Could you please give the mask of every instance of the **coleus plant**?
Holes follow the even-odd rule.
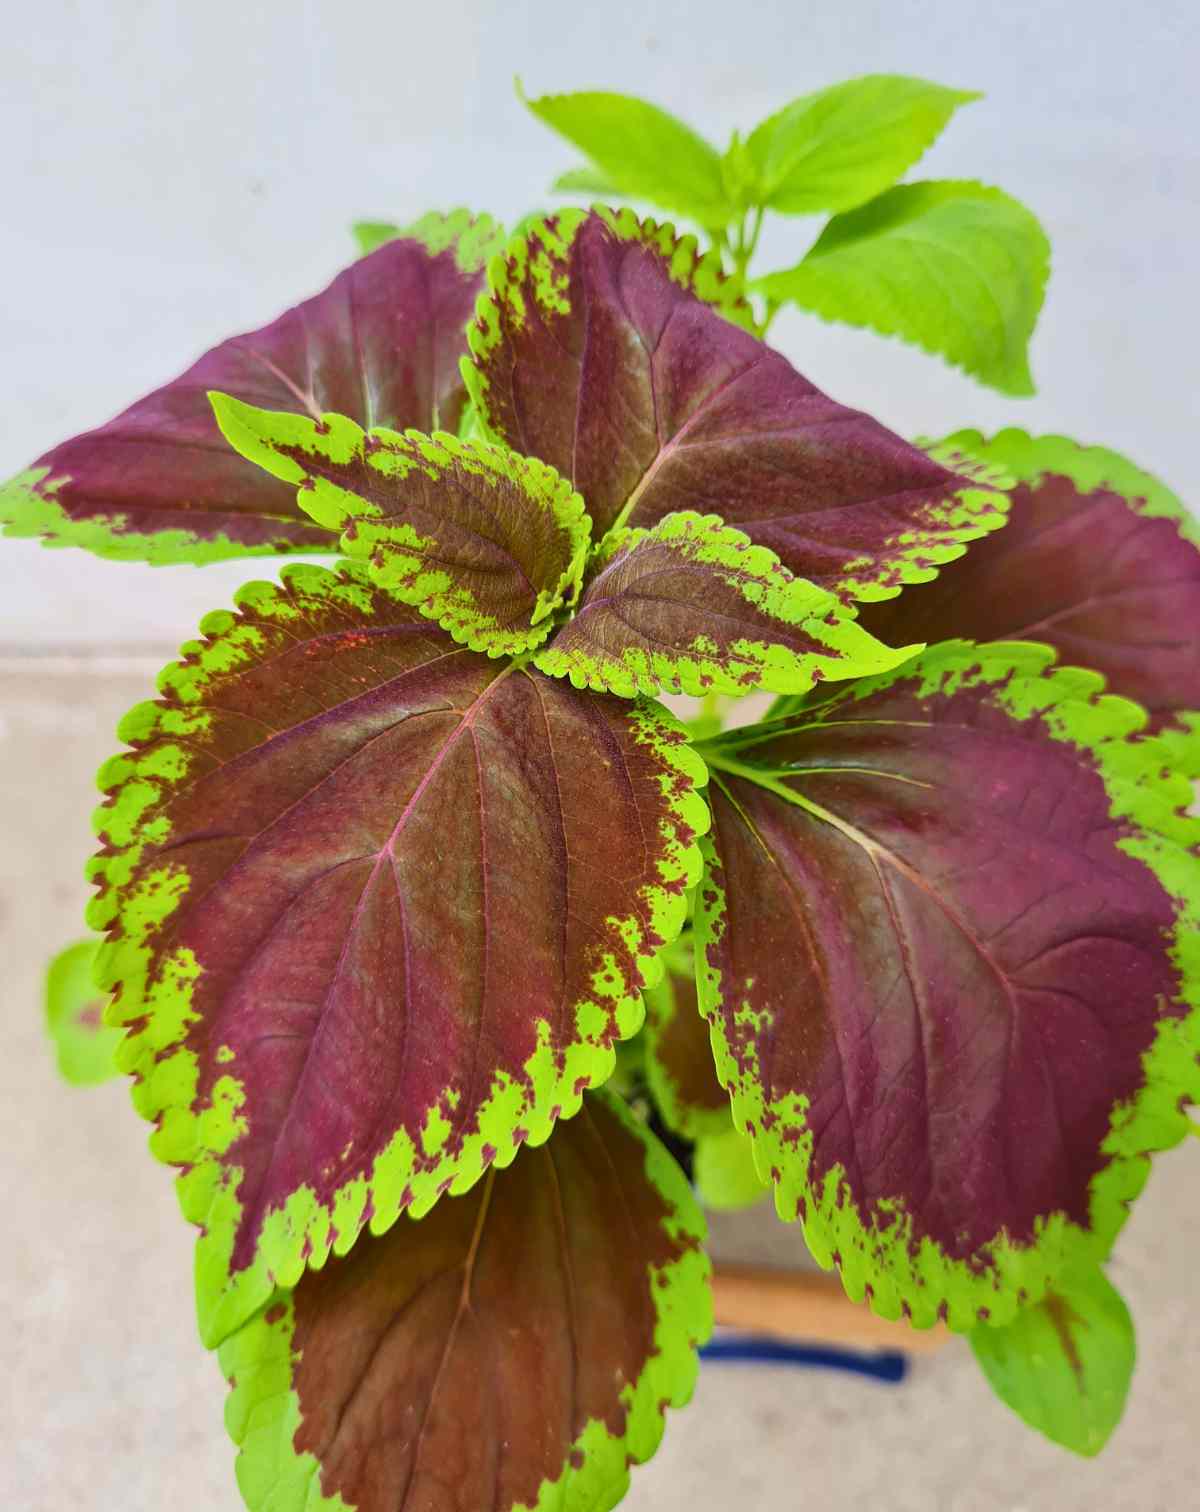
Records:
[[[712,232],[712,251],[627,208],[537,215],[513,237],[465,212],[361,232],[375,249],[271,326],[232,339],[106,425],[55,448],[2,492],[9,530],[121,560],[199,563],[244,555],[317,554],[215,611],[118,730],[126,748],[102,767],[94,900],[96,980],[156,1156],[178,1167],[181,1208],[198,1229],[195,1287],[201,1334],[227,1371],[240,1487],[252,1510],[611,1507],[661,1437],[663,1408],[687,1401],[711,1318],[701,1210],[672,1149],[691,1149],[699,1192],[717,1206],[765,1191],[851,1294],[886,1316],[966,1332],[999,1396],[1054,1439],[1092,1454],[1118,1421],[1134,1356],[1130,1316],[1102,1270],[1155,1153],[1181,1142],[1200,1091],[1200,823],[1187,812],[1200,753],[1200,537],[1165,487],[1110,451],[1011,430],[916,446],[821,392],[760,338],[771,307],[756,312],[731,214],[876,206],[965,96],[916,81],[869,79],[797,103],[716,161],[660,150],[653,107],[604,95],[533,107],[590,151],[617,189],[689,214]],[[1046,268],[1039,233],[1010,270],[1030,319],[963,329],[941,350],[985,352],[975,370],[1015,391]],[[50,1013],[61,1043],[85,1043],[97,1017],[75,953],[52,977]],[[732,699],[759,691],[776,697],[757,723],[722,725]],[[888,286],[915,337],[929,311],[904,281]],[[691,193],[703,160],[712,201]]]

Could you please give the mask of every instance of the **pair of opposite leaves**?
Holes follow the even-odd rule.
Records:
[[[1039,223],[1026,207],[998,189],[965,180],[897,183],[939,136],[956,110],[980,96],[904,75],[867,75],[794,99],[719,152],[691,127],[646,101],[618,94],[586,91],[525,101],[538,118],[581,150],[595,167],[564,174],[553,187],[606,200],[623,194],[687,217],[733,247],[743,245],[746,212],[792,215],[832,215],[798,264],[754,278],[749,287],[773,306],[790,303],[829,319],[900,337],[950,361],[1001,392],[1025,395],[1034,392],[1026,351],[1044,297],[1050,247]]]
[[[692,787],[704,775],[661,710],[579,695],[527,667],[512,671],[473,655],[417,615],[406,619],[365,570],[300,571],[284,589],[254,588],[165,679],[165,701],[133,711],[124,729],[136,752],[113,762],[96,923],[115,925],[108,974],[132,1030],[125,1053],[161,1153],[185,1165],[184,1206],[202,1224],[200,1288],[209,1338],[231,1331],[247,1309],[298,1278],[306,1260],[348,1248],[364,1221],[383,1230],[403,1205],[422,1212],[448,1183],[461,1190],[525,1139],[539,1140],[611,1066],[612,1039],[633,1029],[658,946],[678,929],[706,814]],[[929,459],[822,397],[764,348],[714,374],[694,360],[707,339],[710,364],[746,339],[679,288],[679,252],[628,220],[545,241],[502,266],[482,307],[475,370],[504,380],[498,399],[479,388],[489,422],[578,481],[623,467],[637,475],[613,491],[721,487],[710,460],[728,463],[728,499],[814,579],[889,584],[925,570],[973,531],[957,477],[932,488]],[[1096,682],[1047,673],[1036,655],[950,653],[845,692],[860,710],[881,697],[925,717],[877,724],[973,729],[971,761],[934,756],[937,800],[1024,743],[1053,760],[1036,773],[1090,788],[1073,821],[1123,853],[1135,828],[1178,862],[1177,793],[1125,708],[1095,697]],[[814,1144],[805,1109],[751,1085],[747,1027],[763,1010],[738,998],[737,928],[708,901],[707,982],[715,987],[716,1040],[743,1119],[760,1099],[762,1133],[850,1191],[838,1209],[852,1286],[893,1281],[906,1220],[927,1232],[946,1219],[913,1191],[875,1196],[863,1174]],[[713,746],[718,874],[740,850],[725,837],[746,781],[779,812],[835,814],[825,792],[795,803],[807,732],[833,723],[836,695],[781,733],[782,752]],[[1065,1153],[1058,1188],[1027,1181],[1014,1196],[1030,1231],[1048,1211],[1086,1220],[1087,1190],[1100,1166],[1134,1185],[1139,1152],[1175,1138],[1176,1092],[1115,1151],[1093,1140]],[[1150,581],[1195,593],[1194,566],[1168,510],[1130,505],[1103,482],[1105,459],[1060,448],[1059,480],[1092,514],[1174,564]],[[137,487],[138,454],[165,444],[145,414],[187,395],[151,399],[75,447],[69,483],[51,455],[32,490],[70,525],[104,516],[79,459],[125,449],[124,485]],[[350,271],[328,295],[226,353],[300,388],[275,347],[391,259],[465,277],[448,250],[431,258],[403,242]],[[1141,1080],[1137,1047],[1150,1045],[1157,1016],[1179,1031],[1185,991],[1157,964],[1168,996],[1131,1026],[1115,1092],[1109,1062],[1098,1064],[1084,1134]],[[901,1277],[900,1302],[916,1312],[938,1292],[972,1322],[982,1293],[1007,1267],[980,1265],[986,1242],[941,1276]],[[1139,950],[1177,914],[1150,861],[1124,878]],[[767,361],[790,399],[756,429],[731,403]],[[226,511],[218,530],[252,532],[264,523],[247,509]],[[216,353],[192,392],[229,383]],[[789,1026],[813,1071],[814,1023]],[[308,345],[292,374],[319,374],[321,354]],[[98,528],[119,551],[130,516],[112,523]],[[617,434],[643,444],[641,461],[614,451]],[[361,419],[378,418],[367,373]],[[942,1151],[941,1200],[955,1170]],[[760,489],[737,491],[756,462]],[[161,454],[145,473],[162,490]],[[1132,802],[1111,815],[1119,785]],[[1155,654],[1139,664],[1153,686]]]

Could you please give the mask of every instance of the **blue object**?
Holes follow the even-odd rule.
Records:
[[[764,1336],[723,1332],[700,1350],[701,1360],[749,1363],[774,1363],[842,1370],[894,1384],[901,1383],[907,1374],[908,1362],[905,1354],[894,1351],[861,1352],[824,1346],[793,1344]]]

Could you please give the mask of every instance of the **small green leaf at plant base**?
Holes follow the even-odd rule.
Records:
[[[755,1205],[770,1193],[771,1184],[760,1177],[755,1164],[752,1144],[749,1138],[734,1127],[731,1120],[728,1129],[721,1133],[702,1136],[696,1143],[693,1154],[693,1177],[697,1193],[703,1206],[712,1210],[736,1210]]]
[[[1041,1302],[1020,1312],[1014,1321],[1001,1329],[980,1325],[969,1335],[975,1355],[992,1388],[1023,1420],[1055,1442],[1079,1454],[1093,1457],[1104,1447],[1122,1416],[1135,1362],[1136,1348],[1134,1327],[1125,1302],[1098,1266],[1073,1273],[1053,1288]]]
[[[1049,267],[1049,244],[1034,214],[1003,192],[974,182],[940,181],[898,186],[851,213],[833,217],[805,258],[792,269],[767,275],[754,286],[770,300],[793,303],[824,318],[902,338],[944,358],[994,389],[1023,397],[1035,392],[1026,351],[1042,304]]]
[[[868,75],[801,97],[763,121],[744,144],[757,178],[757,203],[789,215],[853,209],[890,187],[925,153],[958,107],[981,97],[976,92],[960,91],[920,79],[896,75]]]
[[[119,1073],[114,1061],[115,1050],[123,1031],[105,1026],[103,1018],[107,995],[94,985],[93,970],[99,939],[89,938],[75,943],[58,953],[48,967],[45,988],[45,1005],[47,1029],[56,1047],[58,1069],[64,1080],[75,1085],[95,1085],[115,1077]]]
[[[586,92],[528,98],[517,88],[524,103],[543,122],[584,152],[610,183],[624,195],[644,199],[710,227],[724,227],[734,212],[726,197],[720,156],[714,148],[683,122],[648,102],[618,93]]]

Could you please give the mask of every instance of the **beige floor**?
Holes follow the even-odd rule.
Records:
[[[150,692],[150,674],[110,664],[106,674],[85,678],[50,660],[25,670],[11,660],[0,663],[0,918],[7,1038],[0,1066],[0,1128],[8,1238],[0,1271],[0,1506],[17,1512],[235,1512],[239,1505],[221,1421],[224,1385],[194,1336],[190,1292],[190,1235],[177,1215],[169,1174],[145,1152],[144,1130],[118,1084],[83,1093],[59,1085],[40,1028],[40,977],[47,955],[80,932],[94,769],[114,745],[111,732],[122,709]],[[636,1476],[627,1505],[636,1512],[818,1508],[830,1512],[1185,1512],[1200,1505],[1195,1456],[1200,1414],[1200,1201],[1200,1144],[1163,1160],[1120,1245],[1113,1271],[1139,1322],[1141,1362],[1127,1417],[1101,1460],[1082,1464],[1036,1440],[990,1398],[961,1343],[922,1365],[899,1390],[829,1373],[708,1365],[689,1413],[670,1424],[662,1453]],[[795,1234],[754,1220],[717,1226],[723,1253],[790,1253]]]

